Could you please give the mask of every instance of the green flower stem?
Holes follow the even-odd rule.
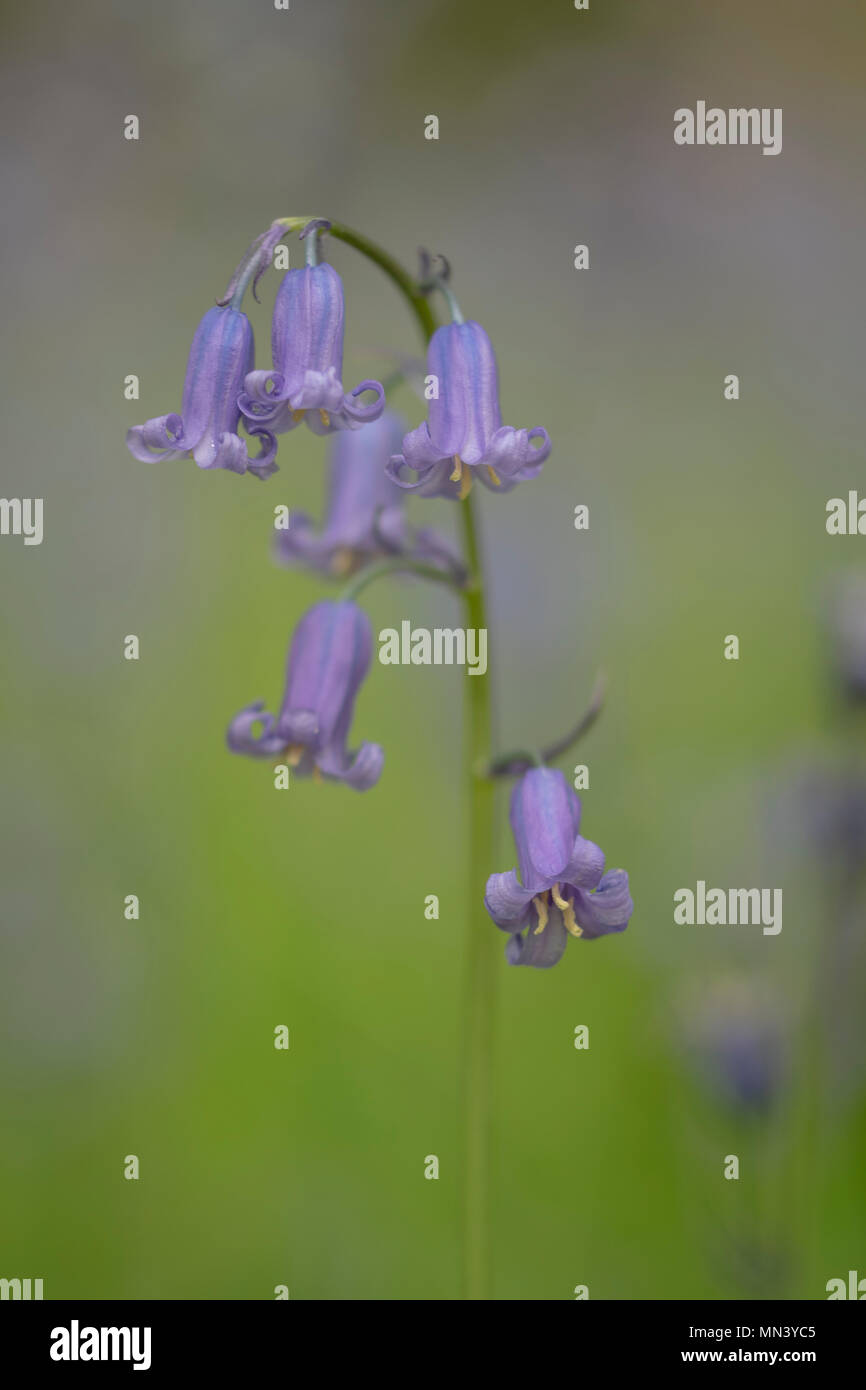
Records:
[[[403,266],[376,244],[353,230],[339,223],[332,223],[329,234],[358,250],[380,268],[392,281],[405,297],[419,325],[425,344],[429,341],[437,325],[428,301],[416,282]]]
[[[539,750],[531,749],[516,749],[498,758],[486,767],[482,766],[478,768],[479,775],[492,778],[497,777],[518,776],[532,768],[542,768],[546,766],[546,759]]]
[[[520,775],[531,767],[549,764],[561,757],[572,748],[595,723],[602,710],[606,685],[604,675],[598,675],[590,703],[578,722],[564,737],[542,750],[515,750],[499,756],[488,766],[479,769],[481,775],[492,777]]]
[[[485,880],[493,865],[494,783],[476,772],[489,765],[491,742],[491,677],[470,677],[468,668],[464,680],[466,706],[465,735],[466,790],[469,806],[465,892],[467,905],[464,968],[462,1073],[463,1147],[462,1159],[463,1295],[468,1300],[486,1300],[489,1286],[488,1209],[488,1181],[490,1172],[494,1027],[497,983],[501,966],[501,941],[482,908]],[[403,294],[427,344],[438,325],[424,292],[404,267],[374,242],[341,223],[331,222],[328,234],[353,247],[379,267]],[[472,494],[458,504],[469,577],[461,592],[467,628],[483,629],[487,627],[482,561],[474,498]],[[299,231],[313,218],[284,218],[285,232]],[[363,583],[375,577],[370,569]]]
[[[500,940],[482,906],[485,882],[494,865],[494,782],[478,774],[477,769],[489,764],[492,733],[492,708],[489,670],[482,678],[465,677],[467,720],[464,735],[466,744],[465,761],[470,818],[469,823],[466,894],[467,908],[464,953],[464,1050],[463,1097],[464,1142],[463,1161],[464,1298],[471,1300],[486,1300],[489,1286],[489,1208],[488,1185],[491,1163],[492,1085],[497,984],[502,965]],[[471,494],[459,504],[466,556],[472,578],[464,596],[466,626],[481,630],[487,627],[482,558],[475,509],[476,495]]]
[[[353,600],[371,583],[380,578],[399,572],[410,573],[430,581],[442,584],[459,593],[463,592],[461,584],[447,571],[415,561],[405,556],[396,556],[362,568],[346,585],[339,595],[339,602]]]

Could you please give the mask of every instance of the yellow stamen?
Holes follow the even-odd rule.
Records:
[[[544,892],[535,896],[532,900],[532,902],[538,916],[538,924],[534,931],[536,935],[542,933],[547,924],[549,916],[547,895],[548,893]]]
[[[291,415],[294,422],[299,423],[303,418],[306,412],[304,409],[291,409]]]
[[[572,936],[579,937],[583,934],[582,929],[577,923],[575,919],[573,903],[569,901],[564,909],[562,909],[563,920],[567,929]]]
[[[561,896],[559,884],[555,883],[551,892],[552,898],[557,907],[564,911],[569,905],[568,901]]]
[[[356,568],[356,560],[355,553],[351,547],[344,546],[337,548],[332,558],[330,567],[333,574],[338,577],[344,577]]]
[[[582,930],[575,920],[573,901],[562,895],[559,883],[555,883],[551,891],[551,896],[555,904],[561,911],[565,925],[570,934],[577,937],[582,936]]]
[[[460,483],[460,488],[458,494],[458,500],[465,500],[471,490],[472,484],[472,471],[462,460],[459,455],[453,455],[454,467],[449,480]]]
[[[487,472],[494,486],[501,486],[501,481],[495,470],[491,465],[487,465]]]
[[[330,428],[330,422],[328,412],[323,409],[319,409],[320,418],[323,424],[326,428]]]
[[[304,745],[300,744],[296,744],[287,746],[285,755],[288,766],[295,767],[300,763],[305,751]]]

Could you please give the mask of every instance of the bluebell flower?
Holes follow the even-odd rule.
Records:
[[[435,378],[437,393],[429,402],[429,420],[405,436],[401,452],[392,458],[388,471],[398,485],[427,497],[441,496],[464,499],[476,477],[492,490],[506,493],[519,482],[538,476],[552,446],[545,428],[517,429],[501,425],[496,357],[486,331],[476,322],[445,324],[436,330],[428,347],[427,375]],[[406,471],[416,473],[416,482],[406,480]]]
[[[280,434],[304,421],[313,432],[320,435],[343,429],[355,429],[380,417],[385,407],[384,387],[378,381],[364,380],[348,394],[343,391],[342,374],[344,327],[344,298],[341,277],[329,263],[321,263],[287,271],[277,291],[272,322],[273,371],[255,370],[248,374],[240,406],[247,418]],[[359,398],[372,391],[374,399],[365,405]]]
[[[460,559],[432,528],[412,528],[407,520],[404,493],[386,476],[385,467],[391,454],[399,447],[406,426],[400,417],[387,411],[380,418],[360,431],[343,431],[334,436],[329,473],[327,513],[320,531],[306,514],[292,514],[290,530],[278,532],[276,545],[277,559],[288,565],[305,565],[328,575],[346,576],[376,558],[403,555],[448,569],[459,579],[465,573]]]
[[[510,935],[505,954],[510,964],[547,968],[559,962],[570,936],[592,939],[626,929],[633,910],[627,873],[620,869],[604,872],[605,857],[600,847],[579,835],[581,803],[561,772],[544,766],[527,771],[512,791],[510,817],[517,850],[519,871],[491,875],[487,882],[485,906],[495,924]]]
[[[355,753],[346,749],[356,696],[371,664],[372,634],[368,615],[353,602],[325,600],[315,605],[301,619],[293,635],[288,660],[285,693],[278,716],[265,712],[263,700],[249,705],[235,716],[226,735],[230,751],[263,758],[283,758],[298,776],[339,780],[358,790],[367,790],[379,780],[385,758],[381,746],[365,742]]]
[[[263,480],[275,472],[276,441],[272,432],[260,426],[250,427],[248,432],[261,443],[259,453],[250,459],[246,442],[237,433],[241,413],[237,401],[254,361],[253,331],[245,314],[231,307],[213,307],[204,315],[195,333],[190,352],[183,392],[181,413],[157,417],[127,431],[126,443],[132,455],[142,461],[174,460],[190,455],[201,469],[225,469],[240,474],[248,472]]]

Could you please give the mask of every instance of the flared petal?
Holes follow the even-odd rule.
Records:
[[[198,467],[205,470],[212,469],[225,469],[242,475],[246,470],[248,459],[245,443],[235,434],[224,433],[216,440],[207,433],[193,451],[193,457]]]
[[[274,370],[257,369],[248,373],[245,378],[243,392],[239,398],[239,407],[243,414],[264,419],[275,411],[277,406],[286,400],[285,380],[282,374]]]
[[[595,889],[600,883],[604,870],[605,856],[602,850],[594,843],[578,835],[576,839],[568,864],[562,869],[561,882],[569,884],[576,888]]]
[[[249,454],[247,443],[236,434],[225,433],[215,440],[206,435],[191,453],[198,467],[206,470],[222,469],[242,474],[248,471],[262,481],[278,470],[274,460],[277,448],[276,439],[271,432],[261,429],[252,429],[249,434],[261,444],[258,454],[252,459]]]
[[[265,480],[278,470],[278,466],[275,461],[277,450],[277,441],[273,433],[263,428],[255,428],[249,427],[248,431],[251,438],[259,442],[260,446],[259,453],[255,456],[247,459],[247,470],[261,481]]]
[[[381,746],[365,741],[354,754],[347,754],[338,748],[325,750],[317,757],[317,764],[325,776],[337,779],[356,790],[363,791],[368,790],[378,782],[384,766],[384,752]]]
[[[387,475],[397,486],[406,491],[410,491],[424,497],[449,497],[456,500],[459,492],[459,485],[449,479],[454,467],[450,459],[423,466],[417,470],[417,479],[413,482],[405,478],[405,473],[410,466],[402,455],[396,455],[389,460],[386,470]]]
[[[324,371],[310,369],[297,373],[295,384],[288,397],[290,406],[296,410],[336,412],[342,407],[344,395],[342,382],[333,366]]]
[[[630,894],[628,874],[624,870],[616,869],[604,874],[596,891],[591,893],[579,888],[574,891],[574,915],[586,939],[592,939],[606,934],[624,931],[635,908]]]
[[[568,941],[568,934],[560,914],[554,913],[541,933],[537,933],[531,927],[521,935],[512,936],[506,947],[506,958],[511,965],[523,965],[541,969],[550,968],[558,963],[562,957]]]
[[[512,933],[520,931],[529,923],[533,916],[531,905],[533,894],[522,886],[515,871],[494,874],[489,877],[487,881],[484,905],[491,918],[500,929]]]
[[[257,757],[272,757],[285,749],[285,739],[275,731],[275,721],[273,715],[264,711],[264,701],[257,701],[244,708],[234,717],[227,731],[226,738],[227,745],[231,751]],[[257,724],[262,726],[260,734],[256,737],[252,731]]]
[[[182,417],[176,413],[147,420],[144,425],[133,427],[126,433],[126,446],[136,459],[143,462],[153,462],[165,459],[179,458],[189,446],[185,440]]]
[[[370,379],[365,379],[350,393],[344,397],[342,404],[342,414],[356,424],[366,424],[374,422],[382,416],[386,404],[384,388],[380,382]],[[359,398],[373,393],[373,399],[365,401]]]
[[[492,468],[502,483],[513,484],[536,477],[541,472],[543,464],[549,455],[552,445],[546,430],[540,427],[531,430],[502,427],[491,437],[481,463],[485,468]]]
[[[444,453],[433,443],[427,422],[423,422],[417,428],[407,433],[402,442],[401,458],[408,468],[420,474],[431,466],[446,460],[453,464],[452,456]]]

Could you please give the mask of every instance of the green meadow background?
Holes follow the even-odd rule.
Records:
[[[610,682],[605,714],[564,768],[590,766],[582,829],[630,873],[636,912],[625,935],[571,946],[553,972],[500,969],[491,1199],[495,1299],[560,1300],[585,1283],[592,1299],[824,1298],[828,1279],[866,1268],[863,894],[812,826],[813,786],[862,769],[866,720],[846,712],[834,686],[826,607],[841,574],[866,571],[865,539],[826,535],[826,500],[864,485],[864,13],[841,0],[663,4],[496,0],[295,0],[286,14],[266,0],[47,3],[3,8],[3,495],[45,498],[44,544],[2,538],[2,969],[0,973],[0,1277],[43,1277],[46,1298],[268,1299],[284,1283],[294,1299],[450,1299],[458,1295],[462,943],[467,913],[459,671],[373,666],[359,701],[353,735],[385,744],[385,776],[370,794],[300,782],[277,793],[269,766],[229,756],[222,741],[230,716],[254,698],[279,701],[289,634],[324,586],[271,562],[273,506],[320,512],[326,444],[301,429],[280,441],[280,472],[268,482],[132,461],[123,444],[128,426],[178,408],[190,335],[253,236],[279,214],[331,215],[379,239],[411,265],[421,244],[448,255],[463,311],[484,323],[498,351],[505,421],[549,429],[555,448],[539,482],[480,500],[490,587],[490,659],[500,748],[550,741],[579,717],[601,668]],[[382,374],[419,345],[395,290],[350,248],[332,245],[347,294],[346,382]],[[672,112],[697,102],[784,108],[784,150],[676,148]],[[784,888],[784,930],[675,926],[672,893],[696,884]],[[364,595],[374,627],[457,623],[449,594],[387,580]],[[706,1039],[732,1034],[756,1065],[779,1062],[772,1104],[752,1111],[733,1101]],[[480,915],[485,876],[515,863],[502,795],[496,862],[472,865],[471,908],[498,959],[505,941]],[[453,504],[412,502],[412,518],[454,531]],[[264,366],[275,276],[252,313]],[[404,387],[393,401],[417,424],[424,406]],[[141,401],[123,400],[126,374],[141,376]],[[740,401],[723,400],[725,374],[740,375]],[[141,140],[121,138],[128,113],[141,117]],[[722,659],[725,635],[740,636],[740,661]],[[140,1157],[140,1181],[123,1180],[125,1155]],[[141,660],[122,659],[128,633],[140,636]],[[572,269],[576,244],[590,246],[590,269]],[[128,893],[140,895],[140,921],[123,919]],[[572,527],[577,504],[590,506],[589,532]],[[439,1155],[440,1180],[424,1180],[425,1155]],[[272,1047],[277,1024],[290,1027],[290,1051]],[[422,138],[428,113],[440,118],[439,142]],[[722,1176],[728,1154],[740,1157],[739,1182]],[[439,921],[423,917],[429,893],[440,896]],[[591,1030],[587,1052],[572,1046],[578,1024]]]

